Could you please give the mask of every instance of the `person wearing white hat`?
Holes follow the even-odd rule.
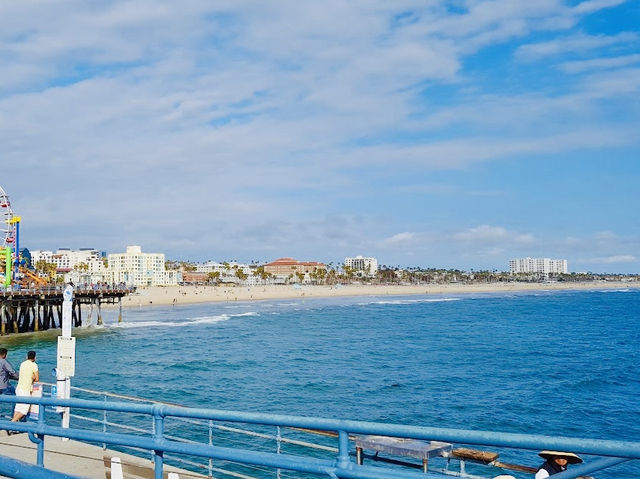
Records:
[[[575,454],[567,452],[545,450],[540,452],[539,455],[546,460],[539,468],[535,475],[535,479],[545,479],[552,475],[557,474],[566,470],[568,464],[577,464],[583,462],[581,458]]]

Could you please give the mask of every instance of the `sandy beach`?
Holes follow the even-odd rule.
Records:
[[[296,285],[236,286],[197,286],[141,287],[133,294],[123,298],[122,305],[126,307],[157,305],[177,305],[214,302],[249,301],[297,298],[319,298],[353,296],[381,296],[443,294],[544,290],[605,290],[640,288],[640,281],[630,282],[603,282],[564,283],[501,283],[479,284],[432,284],[410,285],[344,285],[332,286]]]

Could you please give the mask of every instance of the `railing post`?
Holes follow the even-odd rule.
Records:
[[[44,453],[45,449],[44,440],[45,435],[37,435],[39,441],[37,445],[37,465],[44,468]],[[46,408],[42,403],[39,407],[38,425],[42,428],[44,428],[46,423],[45,418],[45,414]]]
[[[107,429],[107,411],[106,406],[103,412],[103,422],[102,427],[103,433],[106,433]],[[102,443],[103,451],[106,450],[106,443]],[[107,395],[105,395],[104,397],[105,405],[107,402]]]
[[[338,467],[343,468],[347,468],[349,464],[349,445],[348,440],[349,442],[348,433],[345,431],[338,431],[339,437]]]
[[[208,424],[209,430],[209,445],[213,445],[213,421],[209,420]],[[208,464],[208,475],[209,477],[213,477],[212,470],[213,472],[213,460],[209,457]]]
[[[154,433],[153,435],[155,440],[162,440],[164,432],[164,417],[159,406],[154,407],[153,417],[154,423]],[[154,458],[154,469],[155,473],[154,478],[157,479],[163,479],[163,450],[153,450]]]
[[[277,454],[281,454],[281,438],[282,440],[281,432],[281,428],[282,427],[278,426],[276,427],[277,431],[276,437],[277,445]],[[277,479],[281,479],[281,470],[279,467],[276,472],[277,472]]]

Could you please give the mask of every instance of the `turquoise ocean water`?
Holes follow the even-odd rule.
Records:
[[[640,441],[640,290],[540,292],[435,296],[378,297],[221,303],[124,309],[124,323],[117,325],[115,311],[106,311],[104,327],[77,333],[77,367],[73,385],[201,407],[319,416],[431,426]],[[43,380],[55,364],[57,332],[6,339],[13,365],[17,365],[28,349],[36,349]],[[595,477],[640,477],[640,466],[621,465]],[[536,465],[540,462],[533,452],[502,456],[500,460]]]

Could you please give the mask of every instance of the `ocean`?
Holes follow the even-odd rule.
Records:
[[[516,293],[367,297],[222,303],[124,309],[124,323],[117,324],[117,311],[105,311],[105,326],[78,329],[76,374],[71,385],[199,407],[317,416],[429,426],[640,441],[640,290],[546,291]],[[42,380],[50,381],[49,370],[55,366],[57,332],[6,338],[3,342],[10,350],[9,359],[16,367],[29,349],[37,350]],[[621,465],[595,475],[600,478],[640,477],[640,465]],[[534,452],[505,452],[500,460],[537,466],[541,461]]]

